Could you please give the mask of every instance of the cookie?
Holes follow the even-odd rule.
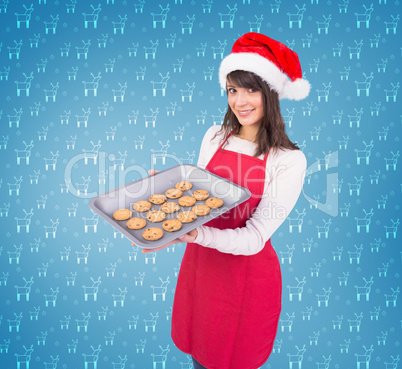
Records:
[[[185,191],[191,189],[192,187],[192,183],[188,181],[182,181],[177,183],[176,182],[175,187],[176,189],[180,189],[181,191]]]
[[[159,228],[155,227],[151,227],[144,230],[142,234],[143,238],[149,241],[155,241],[160,239],[163,235],[163,230]]]
[[[133,209],[137,211],[138,212],[144,212],[150,210],[152,205],[150,202],[145,200],[141,200],[133,204]]]
[[[178,213],[177,218],[177,219],[183,223],[189,223],[195,221],[197,218],[196,214],[194,212],[190,211],[185,211]]]
[[[182,206],[192,206],[196,203],[196,199],[194,197],[190,196],[184,196],[179,199],[179,204]]]
[[[172,219],[168,220],[165,220],[162,225],[163,229],[169,232],[172,232],[177,231],[182,228],[182,222],[177,219]]]
[[[132,217],[134,218],[129,219],[126,224],[127,228],[135,230],[141,229],[145,227],[146,225],[146,220],[142,218],[136,217]]]
[[[163,194],[154,194],[149,197],[149,201],[154,204],[163,204],[166,200],[166,196]]]
[[[166,197],[172,199],[176,199],[182,196],[183,194],[181,190],[179,189],[174,188],[167,190],[165,193]]]
[[[175,202],[166,202],[161,206],[161,210],[165,212],[166,213],[173,213],[179,210],[180,210],[180,205]]]
[[[197,190],[193,192],[192,196],[197,200],[206,200],[209,196],[209,192],[205,190]]]
[[[113,218],[120,221],[122,220],[126,220],[132,217],[132,213],[129,209],[123,208],[125,209],[120,209],[115,211],[113,214]]]
[[[213,209],[221,207],[223,204],[223,200],[219,198],[215,197],[210,197],[212,198],[207,199],[205,203],[208,206]]]
[[[206,215],[210,213],[210,207],[206,206],[208,205],[201,204],[193,207],[192,210],[197,216],[202,216]]]
[[[159,222],[163,221],[166,217],[166,213],[160,210],[152,210],[148,212],[146,216],[148,221],[155,222]]]

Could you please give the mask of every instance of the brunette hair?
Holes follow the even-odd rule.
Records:
[[[262,92],[263,99],[264,115],[256,137],[257,141],[257,147],[254,154],[255,158],[267,152],[271,149],[276,150],[281,149],[300,150],[296,144],[291,142],[286,132],[285,124],[281,113],[278,93],[270,88],[269,85],[254,73],[241,70],[236,70],[227,75],[227,80],[236,85],[243,88],[252,89]],[[219,132],[224,132],[224,140],[232,130],[235,134],[239,132],[241,125],[228,104],[227,111],[224,118],[221,129],[215,134],[214,139]]]

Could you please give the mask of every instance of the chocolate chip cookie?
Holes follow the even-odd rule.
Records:
[[[113,214],[113,218],[119,221],[123,220],[127,220],[128,219],[132,216],[132,212],[128,209],[124,208],[122,209],[116,210]]]
[[[148,212],[146,216],[148,221],[153,222],[159,222],[163,221],[166,217],[166,213],[161,210],[152,210]]]
[[[171,219],[169,220],[165,220],[162,225],[163,229],[169,232],[172,232],[177,231],[182,228],[182,223],[180,220],[176,219]]]
[[[166,200],[167,199],[166,196],[164,194],[154,194],[149,197],[149,201],[154,204],[158,204],[156,205],[163,204]]]
[[[177,183],[176,182],[175,187],[176,189],[180,189],[181,191],[185,191],[191,189],[192,187],[192,183],[188,181],[182,181]]]
[[[138,212],[143,212],[147,211],[151,209],[152,205],[149,201],[143,200],[142,200],[133,204],[133,209],[137,211]]]
[[[180,198],[183,194],[183,193],[180,189],[174,188],[170,189],[165,192],[166,197],[170,199],[175,199]]]
[[[196,199],[194,197],[190,196],[184,196],[179,199],[179,204],[182,206],[189,207],[187,206],[192,206],[196,203]]]
[[[155,227],[151,227],[144,230],[142,234],[143,238],[149,241],[155,241],[160,239],[163,235],[163,230],[159,228]]]
[[[210,197],[212,198],[207,199],[205,204],[211,208],[213,208],[213,209],[221,207],[223,204],[223,200],[219,198],[215,197]]]
[[[136,217],[132,217],[134,218],[129,219],[126,224],[127,228],[135,230],[141,229],[145,227],[146,225],[146,220],[142,218]]]
[[[180,210],[180,205],[175,202],[166,202],[161,206],[161,210],[165,212],[166,213],[173,213],[179,210]]]
[[[209,192],[205,190],[197,190],[193,192],[192,196],[197,200],[206,200],[209,196]]]
[[[179,213],[178,212],[177,219],[179,220],[183,223],[189,223],[195,221],[197,218],[196,214],[194,212],[190,211],[184,211]]]
[[[202,216],[206,215],[210,213],[210,207],[206,206],[208,205],[201,204],[193,207],[192,210],[197,216]]]

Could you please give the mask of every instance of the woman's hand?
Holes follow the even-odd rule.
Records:
[[[189,232],[177,238],[158,248],[152,249],[144,249],[143,248],[142,253],[148,253],[160,250],[165,248],[170,245],[177,243],[181,243],[185,242],[186,243],[190,242],[194,242],[198,235],[198,233],[197,229],[194,229]],[[132,243],[132,247],[136,245]]]
[[[149,170],[148,173],[151,177],[152,176],[160,171],[153,170]]]

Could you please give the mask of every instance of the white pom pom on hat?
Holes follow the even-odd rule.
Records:
[[[308,96],[311,87],[308,81],[302,78],[302,73],[298,55],[285,45],[262,34],[252,32],[243,35],[234,43],[231,53],[222,60],[219,72],[219,81],[222,88],[226,90],[226,79],[227,75],[236,70],[242,70],[254,73],[260,77],[275,91],[278,93],[280,99],[284,98],[295,100],[301,100]]]

